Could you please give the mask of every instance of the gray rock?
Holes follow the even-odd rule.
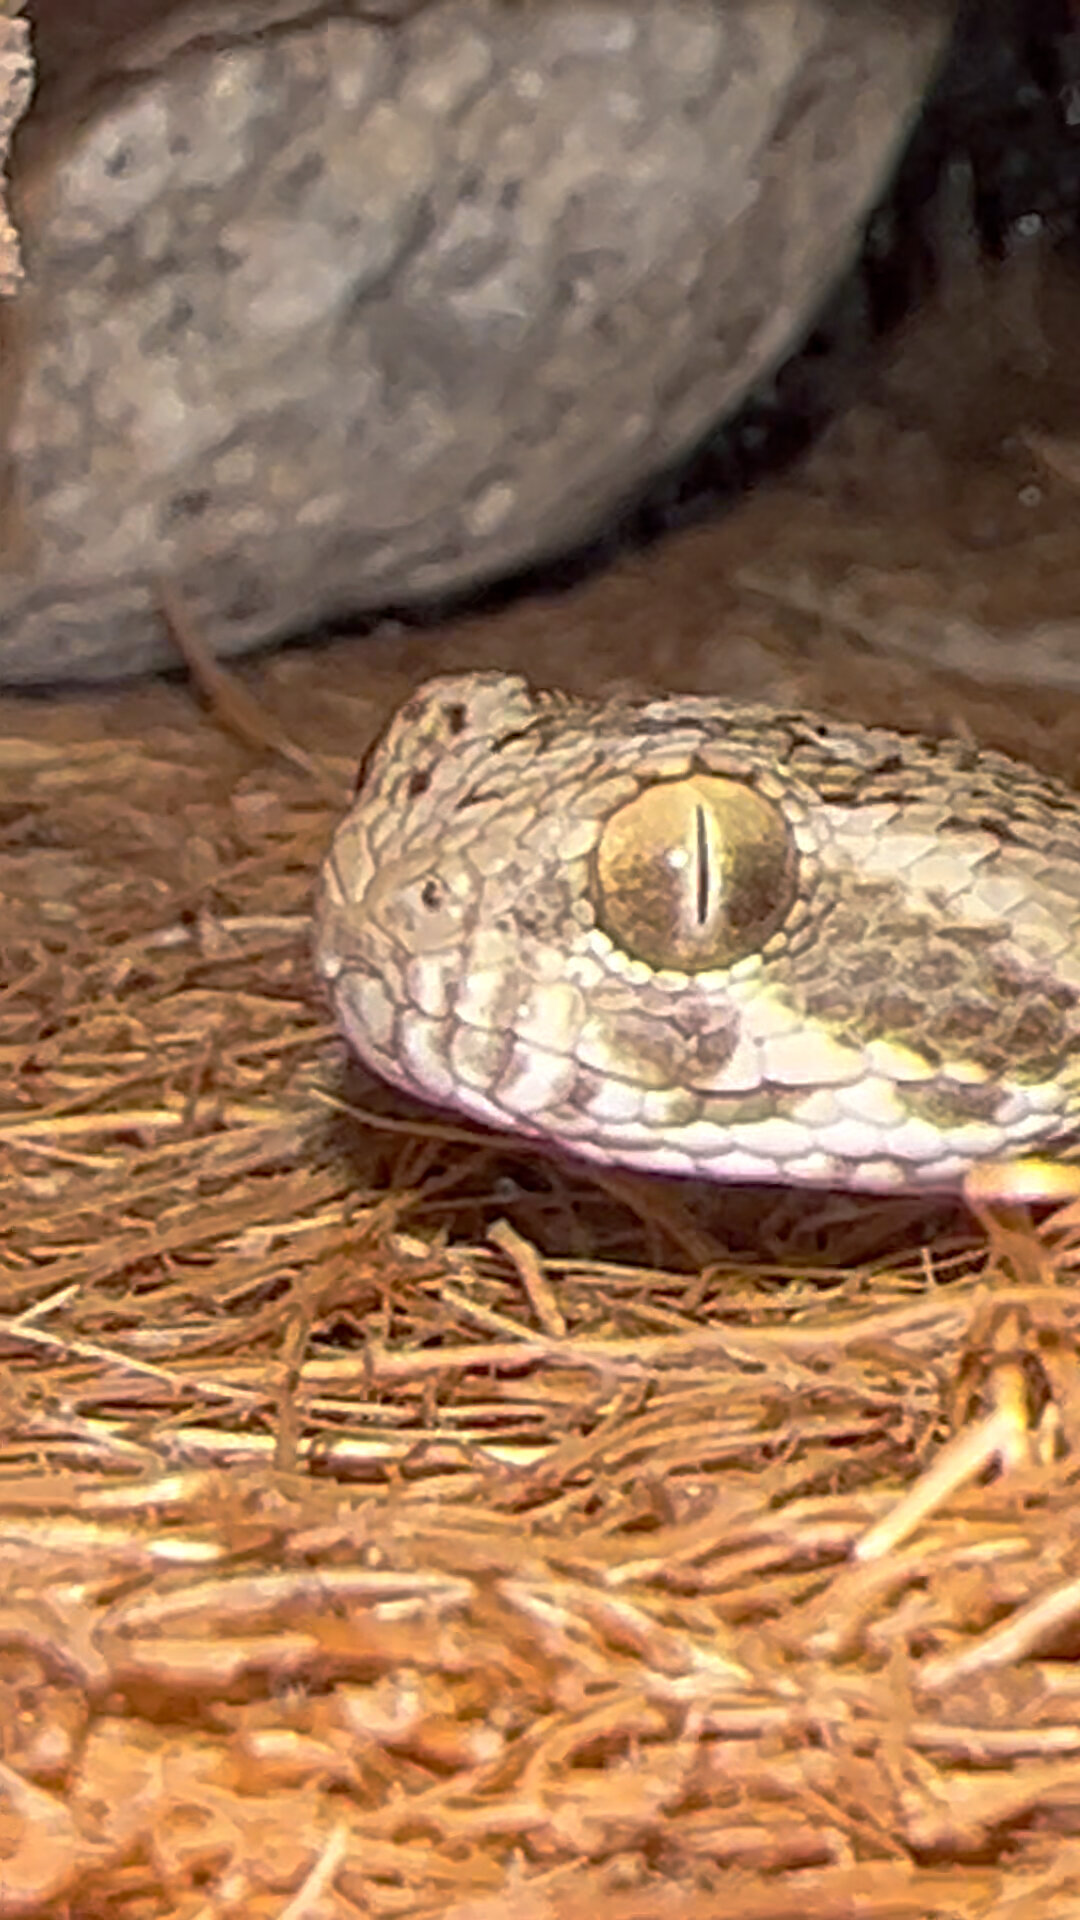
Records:
[[[42,139],[20,188],[29,285],[17,301],[7,409],[13,495],[0,589],[0,677],[12,682],[111,677],[175,660],[159,611],[159,580],[178,589],[218,652],[239,652],[311,623],[460,588],[580,539],[628,491],[691,444],[792,344],[828,282],[841,269],[922,93],[949,22],[948,0],[919,9],[838,6],[829,0],[556,0],[510,7],[493,0],[445,0],[395,24],[274,2],[258,35],[249,5],[208,36],[206,7],[123,56],[127,69]]]
[[[0,297],[13,294],[23,278],[17,235],[7,207],[5,174],[12,132],[29,104],[33,88],[34,72],[27,23],[17,18],[6,17],[3,0],[0,2],[0,29]]]

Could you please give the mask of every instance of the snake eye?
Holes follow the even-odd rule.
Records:
[[[651,785],[615,813],[606,824],[596,853],[597,913],[599,924],[620,949],[656,968],[695,972],[726,965],[761,948],[787,915],[796,894],[797,854],[782,812],[746,784],[713,776],[693,775],[681,780]]]

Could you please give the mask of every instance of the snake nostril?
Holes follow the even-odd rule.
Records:
[[[442,890],[437,881],[429,878],[423,884],[420,895],[423,905],[430,910],[438,910],[442,903]]]

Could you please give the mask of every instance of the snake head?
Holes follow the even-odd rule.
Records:
[[[354,807],[337,831],[321,878],[316,953],[341,1025],[356,1051],[384,1078],[501,1127],[551,1138],[582,1154],[657,1171],[887,1188],[955,1185],[975,1160],[1029,1151],[1080,1132],[1080,802],[1065,789],[994,754],[704,699],[579,701],[533,690],[522,677],[486,672],[435,679],[407,701],[368,756]]]

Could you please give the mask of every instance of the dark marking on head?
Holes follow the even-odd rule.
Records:
[[[509,797],[496,784],[471,788],[455,802],[454,813],[466,812],[470,807]]]

